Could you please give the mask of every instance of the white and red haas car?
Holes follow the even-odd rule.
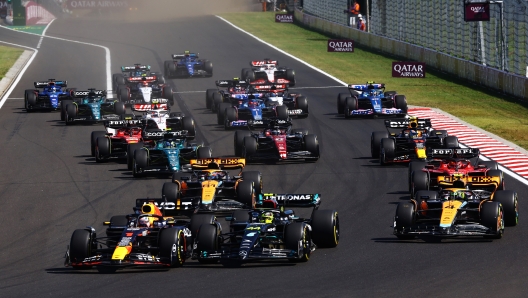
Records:
[[[263,84],[268,82],[278,84],[288,84],[290,87],[295,86],[295,71],[286,67],[279,67],[277,60],[263,59],[265,60],[255,60],[250,62],[251,68],[246,68],[242,69],[241,74],[241,78],[250,81],[251,84]]]
[[[143,112],[143,116],[138,117],[142,120],[145,131],[172,131],[187,130],[186,138],[192,140],[196,134],[194,118],[190,117],[186,117],[182,112],[170,112],[168,105],[169,104],[164,103],[160,104],[135,104],[131,107],[134,112]]]

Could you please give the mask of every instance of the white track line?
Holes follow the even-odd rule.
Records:
[[[34,33],[20,31],[4,26],[0,26],[5,29],[13,31],[20,33],[33,35],[40,36],[41,38],[38,43],[37,47],[40,47],[41,41],[42,43],[43,38],[48,38],[75,43],[93,46],[102,48],[105,50],[106,70],[107,83],[106,90],[112,90],[111,71],[111,56],[109,48],[101,45],[73,40],[45,35],[47,30],[54,20],[52,20],[46,27],[41,35]],[[113,94],[108,92],[108,98],[113,98]],[[29,60],[33,61],[34,56]],[[18,78],[16,82],[18,84]],[[19,46],[21,45],[16,45]]]

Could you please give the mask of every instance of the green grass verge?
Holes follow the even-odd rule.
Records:
[[[12,66],[19,57],[22,54],[23,50],[16,48],[1,46],[0,47],[0,80],[4,77],[7,72]]]
[[[244,13],[222,14],[221,16],[239,27],[275,46],[348,83],[364,83],[368,80],[387,84],[387,90],[395,90],[402,94],[405,94],[410,105],[439,108],[465,121],[502,137],[528,150],[528,103],[515,100],[492,91],[465,82],[461,82],[446,74],[428,71],[425,79],[392,78],[391,67],[394,58],[377,52],[368,51],[357,47],[353,53],[327,53],[327,40],[329,36],[308,30],[293,24],[275,23],[273,13],[258,12]],[[328,95],[337,97],[337,93]]]

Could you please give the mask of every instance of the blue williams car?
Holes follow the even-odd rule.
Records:
[[[34,82],[35,89],[29,89],[25,90],[24,101],[24,106],[27,112],[30,112],[36,110],[59,110],[62,99],[71,99],[74,89],[66,89],[67,85],[67,81],[56,81],[52,78],[47,81],[42,81]]]
[[[233,104],[227,103],[221,103],[217,116],[222,118],[224,127],[226,130],[239,127],[244,127],[248,126],[255,127],[266,127],[271,119],[276,119],[285,121],[289,119],[288,107],[284,105],[278,106],[268,106],[263,100],[252,94],[250,94],[243,98],[236,100],[235,96],[231,98]]]
[[[176,77],[192,77],[196,76],[205,77],[209,77],[213,75],[213,65],[211,61],[202,59],[199,59],[199,53],[190,53],[189,51],[185,51],[184,54],[176,54],[172,55],[172,61],[168,60],[164,62],[165,75],[167,78]]]
[[[156,132],[152,131],[144,132],[144,138],[154,139],[159,138],[150,146],[145,146],[134,150],[133,155],[132,168],[134,177],[141,177],[149,175],[158,175],[163,174],[170,175],[175,172],[181,171],[184,169],[190,169],[189,160],[199,158],[211,158],[211,148],[202,146],[195,143],[187,143],[186,138],[188,131],[184,130],[171,132],[162,130]]]
[[[68,125],[81,122],[86,123],[92,123],[110,120],[121,120],[125,113],[125,107],[124,103],[106,99],[106,91],[91,89],[87,91],[74,91],[74,100],[63,100],[61,108],[61,117],[65,122]]]
[[[350,118],[356,116],[372,116],[381,115],[404,116],[406,115],[408,109],[405,95],[399,95],[394,91],[389,91],[385,92],[385,84],[377,84],[373,82],[367,82],[367,84],[359,85],[348,85],[349,93],[340,93],[338,96],[337,108],[338,106],[338,114],[344,114],[345,118]]]

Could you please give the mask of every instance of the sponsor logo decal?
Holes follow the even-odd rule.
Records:
[[[425,78],[425,63],[421,62],[392,62],[392,77],[396,77],[417,78]]]
[[[354,52],[354,41],[352,40],[339,40],[329,39],[327,43],[327,52]]]
[[[293,14],[276,14],[275,17],[275,22],[282,23],[293,23]]]
[[[489,2],[487,3],[465,3],[464,6],[464,21],[468,22],[479,21],[490,21],[490,9]]]

